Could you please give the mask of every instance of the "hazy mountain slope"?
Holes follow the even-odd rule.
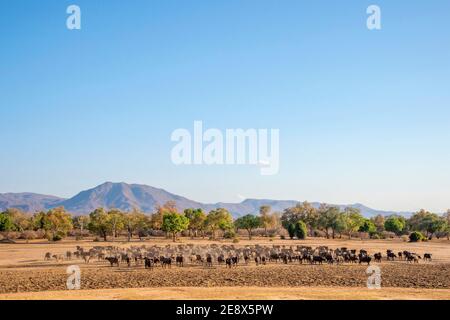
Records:
[[[57,204],[64,200],[64,199],[53,196],[43,195],[32,193],[7,193],[3,194],[0,194],[0,210],[4,210],[8,208],[17,208],[27,212],[33,212],[41,210],[44,210]]]
[[[57,204],[64,206],[68,211],[81,214],[90,212],[99,207],[110,208],[115,208],[123,210],[131,210],[135,208],[139,209],[145,212],[153,212],[157,205],[162,205],[168,201],[175,201],[180,209],[191,207],[201,207],[202,204],[168,192],[164,190],[144,185],[120,183],[115,183],[107,182],[97,187],[81,192],[72,198]]]
[[[75,196],[69,199],[62,199],[57,197],[41,195],[32,193],[9,194],[0,194],[0,210],[13,207],[21,209],[28,212],[47,209],[59,206],[63,206],[70,212],[76,214],[88,214],[97,208],[102,207],[109,209],[114,208],[127,211],[136,208],[147,213],[153,213],[157,205],[162,205],[168,201],[172,201],[176,202],[178,209],[182,210],[186,208],[201,208],[208,211],[218,208],[225,208],[229,211],[236,217],[248,214],[255,214],[259,212],[259,208],[263,205],[270,205],[273,211],[281,212],[285,209],[294,206],[300,201],[290,200],[248,199],[240,203],[227,203],[205,204],[188,199],[171,193],[164,190],[145,185],[107,182],[94,188],[80,192]],[[367,217],[371,217],[378,214],[387,215],[394,213],[392,212],[376,210],[357,203],[348,205],[338,205],[342,210],[349,206],[360,209],[362,214]],[[316,208],[321,205],[317,201],[311,204]],[[403,212],[402,215],[411,215],[407,212]]]

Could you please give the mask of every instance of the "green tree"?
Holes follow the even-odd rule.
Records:
[[[13,222],[12,217],[5,212],[1,212],[3,213],[0,213],[0,231],[4,232],[15,231],[16,229],[16,228]]]
[[[108,235],[111,231],[111,225],[109,221],[110,217],[106,211],[102,208],[98,208],[89,214],[90,221],[88,225],[88,229],[92,232],[97,234],[102,237],[103,237],[104,241],[107,241],[107,237]]]
[[[353,232],[357,232],[363,224],[365,220],[363,216],[361,215],[360,210],[355,208],[347,207],[344,212],[343,215],[343,219],[345,219],[345,229],[349,236],[350,239],[351,237]]]
[[[364,219],[364,221],[362,225],[360,226],[359,231],[361,232],[365,232],[370,234],[371,235],[375,234],[377,232],[377,228],[373,221],[369,219]]]
[[[58,240],[66,236],[68,232],[73,230],[72,217],[69,213],[65,211],[64,207],[60,207],[49,210],[44,216],[43,219],[43,228],[47,233],[54,240]]]
[[[184,212],[185,216],[189,219],[189,229],[188,227],[191,236],[193,237],[197,237],[199,231],[203,231],[205,223],[206,217],[207,217],[203,210],[199,208],[200,209],[185,209]]]
[[[163,219],[162,230],[168,233],[172,233],[173,241],[176,242],[176,237],[178,233],[183,231],[187,229],[189,225],[189,219],[183,215],[176,213],[169,213],[165,215],[164,215]]]
[[[385,231],[384,225],[385,223],[385,217],[382,215],[380,214],[376,216],[371,218],[370,220],[372,221],[376,228],[376,232],[382,233],[381,232]]]
[[[447,228],[445,219],[444,219],[438,215],[422,209],[414,214],[407,222],[410,230],[414,231],[418,231],[425,232],[427,238],[431,239],[435,233],[441,232],[445,232],[446,228]]]
[[[294,223],[290,223],[287,225],[285,225],[285,227],[289,235],[290,239],[293,239],[295,237],[296,233],[296,228]]]
[[[320,224],[320,216],[319,211],[315,208],[308,202],[302,202],[304,203],[299,203],[294,207],[285,209],[282,215],[281,219],[283,227],[287,228],[290,224],[294,224],[300,220],[304,221],[307,225],[311,232],[316,228],[318,228]]]
[[[443,218],[446,223],[446,225],[445,232],[448,240],[450,240],[450,210],[449,208],[445,214],[444,214]]]
[[[157,206],[156,211],[151,217],[150,221],[151,227],[154,230],[161,230],[163,222],[163,219],[164,215],[172,213],[178,213],[177,206],[176,208],[176,203],[173,201],[168,201],[162,206]]]
[[[298,239],[305,239],[307,234],[307,228],[306,224],[302,221],[300,219],[295,225],[295,234]]]
[[[436,233],[445,231],[446,227],[446,223],[445,220],[440,217],[436,214],[432,213],[428,213],[423,219],[421,222],[420,227],[421,231],[425,231],[426,233],[426,237],[431,240],[434,234]]]
[[[412,232],[409,236],[410,242],[416,242],[421,241],[425,238],[422,234],[422,233],[418,231],[416,231]]]
[[[264,235],[267,236],[267,229],[270,228],[272,223],[273,223],[273,219],[270,213],[271,211],[271,207],[267,205],[262,205],[264,206],[261,206],[259,211],[260,215],[260,220],[261,224],[264,229]]]
[[[243,229],[247,230],[249,236],[249,240],[253,239],[252,238],[252,230],[253,230],[261,226],[261,218],[256,216],[252,215],[249,214],[237,219],[234,223],[235,227],[239,229]]]
[[[134,233],[138,233],[139,236],[148,229],[150,228],[150,220],[148,216],[138,210],[135,207],[132,211],[124,215],[124,222],[125,228],[127,232],[127,239],[129,243]]]
[[[336,233],[342,233],[346,227],[345,222],[339,208],[334,206],[330,206],[322,204],[319,209],[319,227],[325,231],[327,239],[330,237],[330,229],[331,231],[331,235],[334,240]]]
[[[402,232],[405,226],[401,219],[398,218],[400,217],[394,216],[390,216],[390,217],[386,219],[385,224],[384,226],[386,231],[393,232],[398,235]]]
[[[5,211],[6,214],[9,215],[15,227],[15,231],[23,232],[23,231],[32,229],[32,216],[31,216],[16,208],[10,208]]]
[[[341,239],[342,236],[342,233],[348,230],[349,230],[348,221],[347,215],[343,212],[339,212],[339,214],[337,216],[333,217],[332,223],[333,237],[334,238],[335,233],[338,233]]]
[[[431,215],[431,213],[423,209],[421,209],[421,210],[415,213],[409,218],[407,222],[408,226],[411,231],[424,231],[424,226],[423,222],[426,217],[430,215]]]
[[[77,216],[73,218],[73,224],[74,228],[80,230],[80,237],[83,237],[83,234],[84,230],[88,228],[89,220],[89,216],[83,215],[79,216]]]
[[[230,213],[226,209],[222,208],[218,208],[218,209],[210,211],[206,218],[205,223],[206,228],[211,232],[213,240],[216,238],[216,232],[219,230],[225,231],[228,230],[233,229],[233,219]]]
[[[112,209],[108,211],[108,222],[110,225],[110,229],[112,233],[113,238],[117,238],[120,232],[125,229],[125,220],[124,213],[117,209]]]
[[[36,212],[31,219],[32,229],[36,231],[39,230],[43,230],[44,228],[44,217],[46,213],[42,211],[38,212]]]

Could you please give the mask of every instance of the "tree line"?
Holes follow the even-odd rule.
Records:
[[[136,209],[126,212],[116,209],[107,210],[103,208],[96,209],[88,215],[80,216],[73,216],[62,207],[52,209],[32,214],[27,214],[18,209],[12,208],[0,213],[0,232],[4,237],[29,239],[42,238],[57,241],[69,235],[79,238],[89,235],[95,235],[106,242],[110,238],[115,239],[125,234],[129,242],[134,237],[142,238],[154,234],[162,234],[176,241],[180,233],[192,237],[208,237],[213,240],[219,237],[237,239],[237,233],[241,230],[246,231],[250,240],[257,229],[259,235],[269,237],[277,236],[302,239],[308,237],[320,237],[333,238],[345,236],[351,237],[364,235],[376,239],[397,236],[407,236],[414,233],[418,240],[445,237],[450,238],[450,209],[442,216],[422,209],[408,218],[398,215],[384,216],[380,215],[367,219],[357,209],[349,207],[342,210],[338,207],[323,204],[316,208],[307,202],[301,203],[280,213],[272,211],[271,206],[262,206],[258,215],[249,214],[234,220],[230,212],[223,208],[218,208],[207,213],[200,209],[187,209],[180,213],[174,202],[168,202],[162,206],[158,206],[153,214],[146,214]]]
[[[307,229],[308,236],[323,236],[327,238],[341,237],[344,235],[351,237],[357,234],[363,233],[372,238],[377,239],[395,236],[404,236],[409,235],[414,232],[418,233],[424,239],[428,239],[445,237],[450,238],[450,209],[443,215],[432,213],[423,209],[415,213],[409,218],[399,215],[394,214],[389,216],[378,215],[371,218],[365,218],[358,209],[348,207],[342,210],[339,207],[323,204],[316,208],[307,202],[296,204],[298,205],[294,207],[286,209],[283,213],[281,219],[283,225],[288,232],[291,238],[295,236],[298,229],[297,225],[299,221],[303,223]]]

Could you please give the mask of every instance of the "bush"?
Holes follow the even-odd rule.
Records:
[[[384,231],[382,233],[382,238],[385,239],[393,239],[397,236],[396,235],[394,232]]]
[[[37,232],[31,230],[27,230],[23,232],[22,232],[20,236],[20,239],[29,240],[37,239],[38,237]]]
[[[236,232],[233,230],[227,230],[229,231],[225,231],[223,235],[223,238],[228,239],[232,239],[236,238]]]
[[[239,239],[238,238],[234,238],[232,242],[235,243],[239,243]]]
[[[14,240],[19,238],[21,234],[18,232],[12,231],[10,232],[5,232],[4,235],[5,238],[8,239]]]
[[[313,232],[313,236],[316,237],[325,238],[326,236],[326,232],[321,230],[314,230]]]
[[[57,234],[52,237],[52,241],[56,241],[54,242],[59,241],[63,240],[62,239],[62,236],[58,234]]]
[[[292,239],[296,236],[296,225],[292,223],[290,223],[287,227],[287,231],[291,240]]]
[[[371,235],[371,239],[381,239],[382,237],[380,234],[376,233],[375,233]]]
[[[359,232],[358,234],[360,239],[370,239],[370,234],[367,232]]]
[[[409,236],[409,241],[412,242],[416,242],[421,241],[426,238],[422,235],[423,234],[417,231],[412,232]]]
[[[285,238],[285,235],[281,235],[280,238],[281,240],[285,240],[286,236]]]
[[[40,229],[34,232],[36,232],[37,239],[44,239],[46,235],[44,230]]]
[[[306,238],[307,234],[307,229],[306,224],[302,221],[298,221],[295,225],[295,234],[298,239],[302,239],[302,240]]]

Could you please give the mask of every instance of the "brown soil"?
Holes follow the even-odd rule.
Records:
[[[382,289],[384,295],[369,293],[366,283],[368,277],[365,265],[301,265],[297,263],[286,265],[274,263],[266,266],[244,265],[231,269],[220,266],[209,268],[199,266],[175,267],[164,269],[158,267],[153,270],[145,270],[142,266],[129,268],[125,266],[111,268],[107,263],[95,261],[86,266],[82,261],[43,262],[44,252],[62,253],[69,249],[73,250],[77,244],[87,247],[95,245],[107,245],[111,243],[73,242],[67,241],[56,244],[42,242],[9,244],[0,244],[0,300],[13,296],[27,298],[25,292],[48,292],[47,298],[51,298],[51,292],[63,292],[69,298],[66,283],[67,278],[66,269],[69,265],[79,265],[81,269],[81,290],[77,294],[78,298],[84,292],[93,298],[109,297],[112,289],[119,298],[140,298],[134,294],[143,290],[177,288],[194,288],[199,295],[205,294],[204,298],[214,298],[214,292],[232,292],[234,288],[263,288],[275,298],[284,296],[294,298],[307,299],[309,290],[304,291],[306,287],[311,289],[310,298],[321,296],[325,297],[330,288],[336,288],[338,293],[335,298],[389,298],[388,292],[393,292],[391,298],[426,298],[449,299],[450,287],[450,243],[446,241],[439,241],[416,244],[411,244],[400,241],[319,240],[313,239],[300,244],[310,245],[328,245],[332,247],[346,246],[354,249],[364,248],[373,253],[379,251],[385,252],[387,248],[400,251],[406,249],[422,254],[427,251],[433,254],[434,261],[409,264],[403,261],[388,262],[383,260],[382,264],[373,264],[381,267]],[[275,244],[296,245],[300,243],[288,241],[269,242],[265,240],[253,240],[250,244],[259,243],[269,245]],[[114,245],[127,246],[131,244],[115,243]],[[206,241],[194,241],[194,243],[209,243]],[[158,245],[170,242],[159,241]],[[241,297],[246,297],[245,293],[241,291]],[[144,244],[137,241],[134,245]],[[148,246],[155,242],[146,242]],[[254,296],[259,297],[255,289]],[[248,242],[242,241],[239,246]]]

